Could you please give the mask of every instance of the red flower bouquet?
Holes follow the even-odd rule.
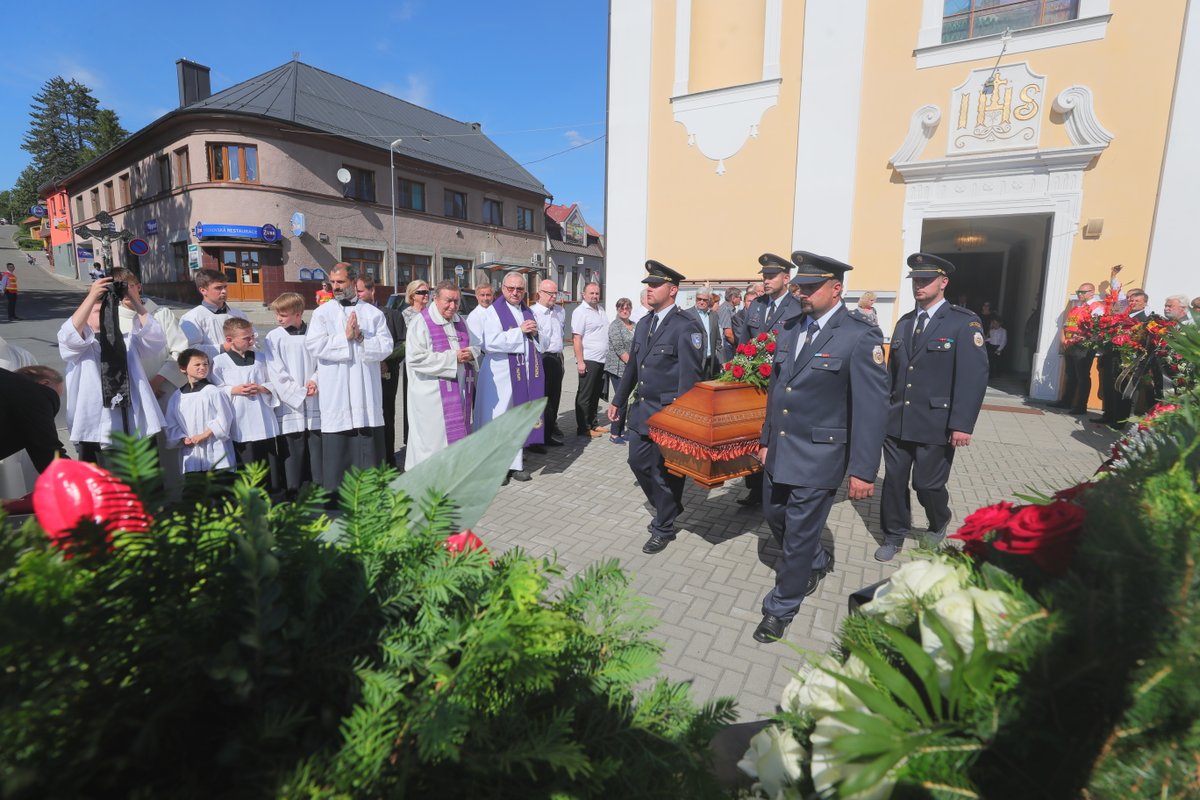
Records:
[[[1028,557],[1047,575],[1062,575],[1069,568],[1086,516],[1086,509],[1072,501],[1091,486],[1086,483],[1062,491],[1050,502],[1044,505],[1027,505],[1014,508],[1011,503],[1003,502],[977,510],[966,518],[963,525],[951,538],[963,541],[965,551],[977,557],[986,558],[991,548],[999,552]]]
[[[744,382],[765,390],[772,373],[772,360],[777,348],[776,341],[778,331],[773,330],[759,334],[752,340],[736,347],[734,357],[723,365],[723,370],[716,380],[724,382]]]

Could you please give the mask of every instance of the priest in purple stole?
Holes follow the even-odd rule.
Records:
[[[505,275],[502,285],[502,297],[489,308],[484,316],[482,349],[485,353],[475,405],[475,430],[511,408],[545,396],[545,379],[541,354],[549,344],[547,333],[540,331],[533,315],[526,304],[525,277],[519,273],[511,272]],[[519,451],[510,469],[509,478],[524,481],[530,480],[530,474],[523,469],[523,452]],[[526,446],[544,443],[545,422],[540,419],[526,442]]]
[[[408,403],[412,425],[407,437],[405,469],[409,469],[472,432],[473,403],[479,364],[479,348],[472,345],[466,323],[457,313],[461,299],[461,292],[453,281],[443,281],[435,287],[431,303],[408,324],[406,359]]]

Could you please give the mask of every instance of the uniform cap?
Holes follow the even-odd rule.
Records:
[[[943,276],[947,277],[953,274],[956,268],[952,263],[938,256],[918,252],[910,255],[907,260],[907,264],[911,269],[908,278],[929,278]]]
[[[645,265],[648,274],[641,282],[645,284],[659,285],[665,283],[670,283],[678,286],[686,278],[682,274],[659,262],[654,260],[648,260]]]
[[[795,285],[808,285],[820,283],[829,279],[842,280],[844,273],[854,268],[837,260],[808,252],[798,250],[791,253],[792,261],[797,265],[797,272],[790,282]]]
[[[763,253],[758,260],[761,266],[760,273],[766,276],[777,274],[780,272],[786,272],[790,273],[793,265],[788,259],[771,253]]]

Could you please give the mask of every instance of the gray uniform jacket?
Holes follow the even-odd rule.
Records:
[[[649,313],[636,324],[628,362],[613,399],[613,405],[623,408],[636,388],[636,397],[626,412],[626,424],[629,429],[648,436],[647,419],[690,389],[703,378],[703,332],[698,321],[673,306],[655,331],[654,339],[649,339],[649,330],[655,314]]]
[[[738,344],[743,344],[755,337],[761,332],[777,329],[781,321],[794,310],[798,312],[800,308],[799,304],[789,292],[785,292],[776,307],[775,313],[768,318],[767,312],[771,299],[766,295],[759,296],[752,302],[749,309],[746,313],[745,324],[741,331],[736,333]]]
[[[808,349],[796,359],[797,350],[803,346],[808,324],[797,303],[781,323],[768,394],[767,415],[760,442],[768,451],[765,467],[774,483],[815,488],[837,489],[847,474],[872,483],[878,472],[886,421],[887,374],[884,364],[881,330],[851,315],[842,307],[831,316]]]
[[[947,444],[952,431],[972,434],[987,388],[988,366],[982,322],[973,311],[946,302],[937,310],[913,348],[910,342],[917,311],[909,312],[898,321],[891,343],[889,366],[891,383],[887,435],[902,440],[926,444]]]

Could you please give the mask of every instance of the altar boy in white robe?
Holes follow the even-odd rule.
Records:
[[[489,308],[484,318],[482,347],[485,355],[481,370],[475,408],[475,426],[476,430],[511,408],[545,396],[545,377],[541,354],[549,347],[548,333],[540,329],[525,301],[525,277],[516,271],[505,274],[502,284],[502,297]],[[532,475],[523,468],[523,451],[518,451],[505,480],[529,481]],[[526,441],[527,446],[544,443],[544,422],[540,419]]]
[[[99,337],[102,302],[112,282],[112,278],[104,277],[94,281],[80,306],[60,328],[57,337],[61,356],[66,363],[65,381],[67,404],[66,417],[70,440],[74,443],[80,460],[99,462],[101,449],[110,445],[112,432],[125,432],[134,436],[151,437],[163,428],[163,416],[153,389],[141,365],[141,356],[161,351],[167,345],[163,329],[143,305],[136,286],[130,286],[128,290],[136,315],[130,332],[113,340],[113,344],[124,352],[126,389],[105,401],[104,378],[111,379],[120,361],[117,349],[110,349],[108,359],[117,358],[117,363],[102,360],[102,346]]]
[[[255,334],[252,324],[246,320],[231,317],[223,324],[226,351],[214,358],[210,380],[229,393],[233,410],[233,422],[231,437],[238,466],[265,460],[270,468],[268,491],[278,495],[283,485],[275,441],[279,431],[275,410],[279,402],[269,375],[267,354],[254,350]]]
[[[180,320],[180,329],[187,339],[187,346],[203,350],[212,360],[224,350],[223,324],[230,318],[246,319],[244,312],[227,306],[227,286],[225,274],[221,271],[213,269],[203,269],[196,272],[194,280],[202,299],[201,304],[185,313]]]
[[[303,321],[304,299],[300,294],[288,292],[280,295],[269,306],[275,314],[278,326],[267,333],[265,340],[270,375],[275,391],[281,402],[275,409],[280,428],[279,450],[288,494],[293,497],[307,480],[322,486],[322,455],[316,358],[305,347],[305,336],[309,326]]]
[[[378,466],[385,461],[385,446],[381,370],[380,363],[393,353],[394,343],[382,312],[370,304],[358,302],[352,269],[345,263],[338,263],[327,273],[334,292],[334,299],[319,306],[312,313],[305,338],[306,348],[317,359],[317,378],[322,437],[324,486],[336,497],[342,478],[351,466],[365,468]]]
[[[406,360],[408,399],[411,419],[420,421],[408,434],[405,464],[407,470],[471,433],[474,391],[479,361],[479,342],[472,340],[467,324],[457,312],[461,301],[461,293],[455,281],[443,281],[435,287],[433,301],[411,320],[408,330]]]
[[[230,437],[233,423],[233,408],[227,392],[209,382],[210,362],[207,354],[196,348],[187,348],[179,354],[177,361],[180,371],[185,375],[186,383],[169,398],[165,431],[167,447],[180,449],[182,453],[181,467],[184,473],[235,469],[236,458]]]

